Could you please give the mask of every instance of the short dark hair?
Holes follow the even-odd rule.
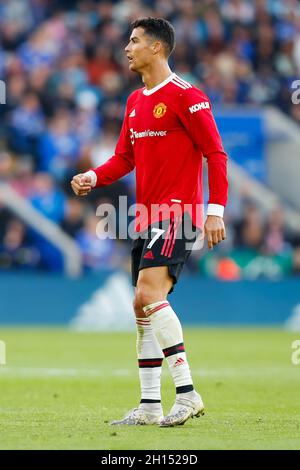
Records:
[[[135,28],[140,27],[144,29],[146,34],[150,36],[163,42],[168,56],[171,54],[174,49],[175,45],[175,33],[174,28],[170,22],[162,18],[146,17],[148,18],[144,18],[138,19],[131,23],[131,31]]]

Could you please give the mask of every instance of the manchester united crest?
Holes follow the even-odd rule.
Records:
[[[164,116],[166,112],[167,108],[167,106],[163,103],[162,102],[156,105],[155,106],[153,110],[153,114],[155,118],[160,118]]]

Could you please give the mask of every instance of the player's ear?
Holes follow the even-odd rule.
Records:
[[[163,47],[161,42],[159,41],[154,41],[151,46],[152,50],[152,51],[154,55],[160,53],[162,51]]]

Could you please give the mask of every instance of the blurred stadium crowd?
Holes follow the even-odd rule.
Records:
[[[300,124],[300,107],[290,104],[290,83],[300,74],[300,3],[296,0],[255,0],[148,0],[102,1],[0,0],[0,77],[6,82],[6,106],[0,106],[0,181],[6,181],[22,196],[29,199],[35,207],[74,238],[82,250],[86,269],[91,270],[117,266],[128,257],[129,244],[97,239],[95,228],[98,220],[94,209],[100,202],[109,201],[118,206],[118,194],[126,194],[134,202],[134,175],[130,175],[110,187],[93,192],[86,200],[72,197],[69,184],[73,175],[100,164],[112,155],[120,128],[127,96],[134,89],[141,86],[140,78],[129,71],[123,48],[127,44],[130,22],[141,16],[159,16],[169,19],[176,29],[177,47],[170,61],[171,68],[184,78],[203,89],[214,104],[271,104],[278,106]],[[300,273],[300,234],[289,233],[285,226],[281,207],[266,215],[245,195],[239,195],[239,204],[230,202],[226,214],[229,240],[219,249],[191,257],[189,269],[204,275],[228,279],[266,277],[273,278]],[[12,268],[58,270],[59,264],[51,251],[39,237],[0,204],[0,270]]]

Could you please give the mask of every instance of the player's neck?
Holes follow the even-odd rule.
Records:
[[[146,70],[142,72],[142,80],[147,90],[150,90],[158,85],[167,79],[172,73],[171,69],[170,69],[168,64],[167,63],[165,64],[159,64],[159,66],[149,69]]]

